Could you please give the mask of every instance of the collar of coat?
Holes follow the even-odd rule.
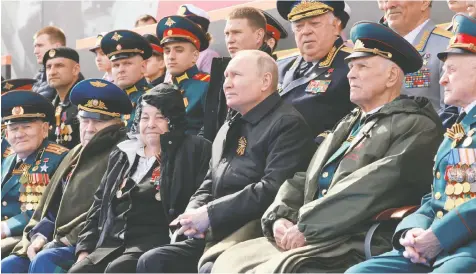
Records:
[[[256,124],[272,110],[281,100],[281,98],[277,92],[274,92],[257,105],[244,115],[243,114],[242,119],[252,124]]]
[[[398,113],[418,113],[428,117],[437,124],[441,124],[440,118],[433,108],[430,101],[424,97],[410,97],[405,95],[401,95],[392,101],[386,104],[377,112],[373,114],[366,118],[366,121],[370,120],[374,117],[392,115]],[[360,115],[362,111],[358,107],[351,112],[350,116],[355,117],[356,115]]]

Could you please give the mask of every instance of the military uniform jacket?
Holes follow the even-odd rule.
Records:
[[[279,190],[275,200],[262,217],[262,226],[264,235],[273,242],[272,224],[279,218],[285,218],[295,223],[304,235],[308,246],[298,249],[281,258],[286,260],[302,251],[310,252],[311,256],[319,257],[321,251],[332,252],[331,258],[335,257],[338,269],[342,268],[342,262],[360,261],[364,256],[364,236],[371,224],[372,217],[386,209],[417,203],[428,187],[428,182],[431,178],[431,169],[432,159],[441,140],[442,128],[438,116],[426,98],[413,99],[401,97],[385,105],[376,113],[370,115],[363,120],[361,130],[350,142],[348,148],[340,153],[341,157],[336,157],[336,153],[348,138],[354,125],[360,121],[360,111],[353,112],[344,118],[326,138],[316,152],[306,172],[296,173],[292,179],[287,180]],[[380,251],[388,250],[389,246],[377,240],[380,244]],[[332,172],[326,168],[333,165],[338,161],[335,171]],[[349,246],[356,250],[347,254]],[[345,256],[355,256],[350,260]],[[330,268],[331,273],[338,270]],[[285,261],[276,261],[279,265]],[[293,269],[284,269],[285,273]]]
[[[55,108],[55,124],[53,124],[49,134],[49,138],[50,140],[70,149],[74,148],[78,144],[80,143],[79,122],[77,116],[78,112],[78,108],[70,102],[70,93],[72,88],[79,82],[83,80],[82,75],[75,84],[71,88],[68,93],[63,102],[60,101],[59,95],[56,96],[52,103]]]
[[[453,126],[450,134],[447,133],[438,150],[435,160],[433,171],[434,176],[431,193],[423,197],[421,207],[414,213],[405,218],[397,227],[393,242],[396,249],[403,249],[398,240],[404,231],[414,228],[432,229],[444,250],[437,257],[433,265],[435,268],[453,257],[476,257],[476,183],[475,179],[476,173],[476,152],[476,107],[472,109],[459,124],[461,126]],[[452,138],[455,128],[464,130],[464,137],[456,141]]]
[[[1,192],[2,204],[2,220],[6,222],[10,230],[12,236],[18,236],[20,235],[30,219],[49,183],[58,166],[69,150],[45,139],[38,149],[33,153],[22,163],[18,167],[17,162],[17,155],[14,153],[6,158],[2,163],[2,188]]]
[[[2,161],[7,157],[13,153],[13,152],[10,145],[4,136],[2,136],[1,141],[1,159]]]
[[[165,76],[165,71],[164,74],[156,79],[150,82],[149,84],[150,86],[154,87],[164,82]]]
[[[129,130],[132,126],[134,120],[135,114],[136,106],[140,97],[152,87],[150,84],[148,84],[145,78],[143,78],[140,80],[132,86],[125,89],[123,90],[126,92],[130,99],[132,103],[133,107],[133,109],[130,115],[123,115],[123,119]]]
[[[248,222],[259,218],[272,201],[282,183],[296,172],[300,170],[304,170],[315,148],[310,131],[302,117],[291,105],[284,102],[277,93],[273,93],[258,105],[243,116],[239,115],[223,125],[213,143],[211,159],[208,172],[203,183],[200,188],[191,199],[187,208],[192,209],[207,204],[210,221],[212,240],[220,240]]]
[[[445,106],[443,101],[444,97],[444,87],[439,85],[439,81],[443,73],[442,67],[443,63],[437,58],[437,54],[446,50],[449,44],[449,39],[452,35],[452,33],[443,29],[439,28],[430,20],[423,27],[415,39],[412,44],[421,53],[423,60],[423,66],[419,71],[405,75],[404,84],[402,90],[402,94],[427,97],[429,99],[436,111],[443,110]]]
[[[343,59],[349,55],[349,49],[344,47],[342,39],[338,38],[328,55],[318,62],[305,73],[303,77],[297,78],[297,72],[299,69],[301,62],[305,62],[301,56],[296,56],[285,59],[278,62],[279,77],[279,93],[285,101],[292,103],[295,108],[300,112],[310,127],[314,137],[325,131],[333,128],[337,122],[351,111],[355,106],[350,102],[349,83],[347,76],[349,70]]]
[[[187,133],[197,135],[202,127],[204,122],[205,102],[210,79],[210,74],[199,72],[198,68],[194,65],[182,74],[172,78],[174,84],[178,86],[182,90],[182,94],[184,99],[184,104],[186,108]]]
[[[93,196],[106,170],[110,153],[117,143],[126,138],[126,129],[121,125],[112,125],[98,132],[84,148],[80,143],[74,149],[69,152],[59,166],[55,175],[51,178],[51,182],[47,187],[35,213],[23,232],[23,237],[21,242],[14,248],[13,253],[20,255],[25,256],[27,248],[30,244],[30,237],[37,233],[41,233],[50,241],[54,239],[59,242],[67,242],[72,245],[76,245],[78,235],[82,228],[86,219],[87,213],[93,202]],[[56,220],[50,220],[46,217],[48,213],[56,210]],[[62,181],[69,176],[70,177],[63,194],[62,185]],[[59,239],[67,239],[62,241]]]

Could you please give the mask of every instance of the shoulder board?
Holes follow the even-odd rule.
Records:
[[[45,152],[49,152],[55,154],[60,155],[64,153],[69,151],[70,150],[66,148],[57,144],[50,144],[46,147]]]
[[[344,48],[343,46],[340,50],[345,52],[348,53],[352,53],[353,51],[353,49],[349,47],[344,46]]]
[[[4,158],[6,158],[14,153],[14,151],[10,148],[12,147],[7,147],[9,148],[6,148],[2,156]]]
[[[198,73],[193,76],[193,79],[198,80],[204,82],[210,82],[210,75],[206,73]]]
[[[448,26],[449,28],[451,24],[451,22],[446,22],[448,23],[437,24],[436,27],[443,29],[448,30]]]
[[[447,38],[451,38],[454,34],[451,32],[447,30],[443,29],[439,27],[436,27],[433,31],[432,33],[437,35],[442,36]]]

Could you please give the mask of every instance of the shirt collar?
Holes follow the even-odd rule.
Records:
[[[472,103],[467,106],[463,109],[461,110],[464,111],[467,115],[476,105],[476,101],[473,101]]]
[[[276,92],[274,92],[257,105],[243,116],[242,119],[252,124],[256,124],[257,123],[278,104],[281,100],[281,99],[280,95]]]
[[[425,25],[426,24],[428,23],[430,19],[427,19],[427,20],[413,30],[411,32],[404,36],[404,39],[408,41],[408,42],[412,44],[418,35]]]
[[[194,65],[181,74],[177,76],[173,76],[172,79],[173,83],[177,85],[178,85],[183,81],[187,79],[192,79],[192,77],[196,75],[199,71],[196,65]]]
[[[383,106],[378,106],[380,107],[375,108],[370,111],[366,113],[367,112],[362,111],[362,117],[370,115],[375,113],[379,111]]]

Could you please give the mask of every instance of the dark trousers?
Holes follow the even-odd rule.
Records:
[[[111,256],[95,264],[87,257],[83,260],[73,265],[69,271],[69,273],[135,273],[137,265],[139,258],[143,253],[120,253],[115,256]]]
[[[204,251],[205,241],[196,239],[189,239],[184,241],[159,247],[151,250],[143,254],[140,258],[137,264],[137,273],[197,273],[198,262]]]

